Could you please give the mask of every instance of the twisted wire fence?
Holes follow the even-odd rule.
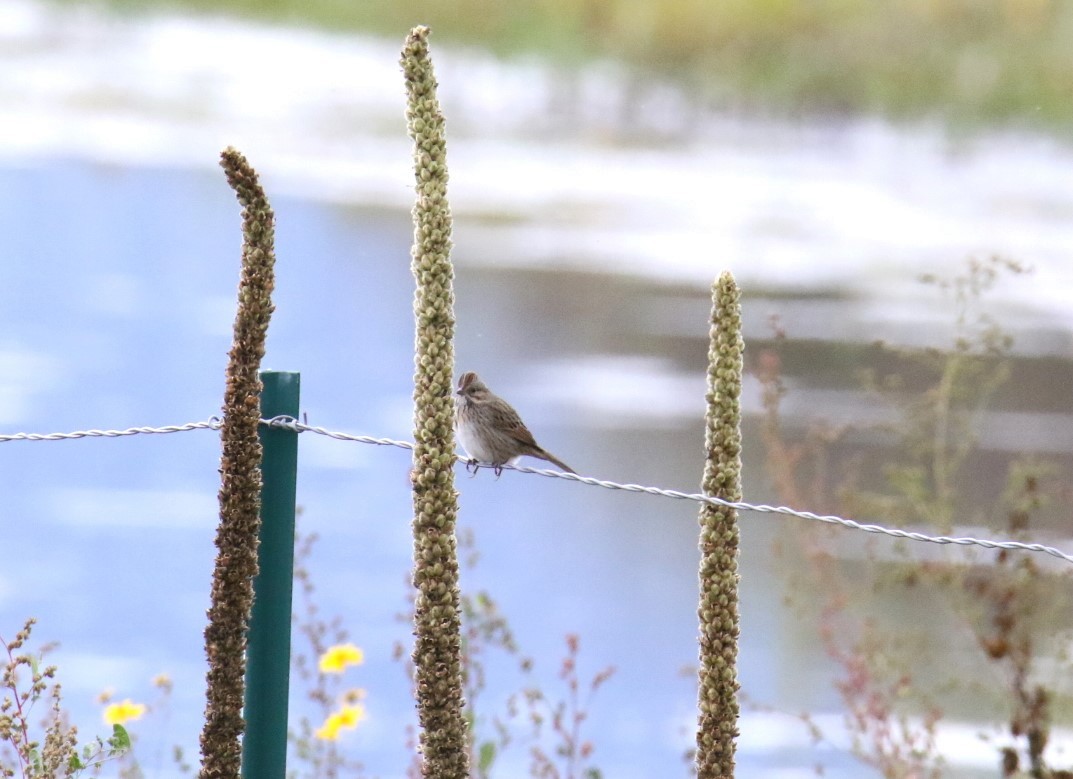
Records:
[[[945,545],[976,546],[988,549],[1042,553],[1073,564],[1073,555],[1048,545],[1015,541],[1004,541],[970,537],[936,536],[914,531],[861,522],[833,515],[823,515],[782,506],[729,501],[697,493],[690,493],[651,486],[623,483],[551,470],[515,465],[502,465],[500,469],[574,481],[595,487],[731,507],[739,510],[784,515],[907,540]],[[217,416],[206,420],[157,427],[143,426],[112,430],[94,429],[68,432],[0,434],[0,443],[20,441],[57,441],[90,438],[113,438],[146,434],[168,434],[203,429],[218,430],[223,422]],[[412,442],[379,437],[352,434],[307,424],[291,417],[275,417],[261,420],[262,424],[272,427],[325,436],[340,441],[395,447],[410,450],[414,447]],[[467,462],[464,458],[458,458],[463,464],[491,468],[491,464]]]

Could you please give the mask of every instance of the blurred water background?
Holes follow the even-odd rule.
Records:
[[[1073,424],[1068,408],[1073,307],[1073,153],[1060,136],[1027,122],[965,128],[940,111],[902,106],[896,119],[819,103],[806,116],[755,109],[716,90],[694,101],[671,65],[617,60],[600,47],[503,57],[434,30],[433,51],[447,121],[455,247],[459,370],[475,370],[519,408],[542,444],[585,474],[692,491],[700,478],[709,285],[722,269],[732,269],[743,289],[748,360],[773,341],[772,316],[786,332],[784,422],[791,436],[822,419],[834,426],[892,420],[890,411],[857,389],[855,370],[873,342],[942,347],[954,336],[951,302],[917,276],[958,273],[968,258],[1000,254],[1032,266],[1032,274],[1005,277],[985,298],[987,310],[1014,339],[1015,382],[980,425],[982,448],[997,455],[1034,450],[1067,462]],[[0,314],[0,422],[4,431],[44,432],[184,423],[218,414],[238,276],[239,210],[215,162],[221,149],[236,145],[258,170],[277,214],[278,283],[265,367],[302,372],[302,406],[311,424],[376,436],[409,438],[412,328],[409,258],[412,181],[398,52],[410,21],[388,36],[166,11],[6,0],[0,8],[0,253],[5,292]],[[218,453],[215,433],[0,446],[5,502],[0,579],[0,633],[10,639],[27,615],[38,617],[37,635],[61,645],[53,654],[74,721],[84,734],[101,733],[99,692],[150,700],[152,675],[167,672],[176,685],[169,713],[144,724],[147,776],[176,776],[166,748],[177,742],[196,755],[205,667],[201,640],[212,564]],[[460,475],[462,524],[474,532],[481,561],[463,573],[463,588],[492,592],[548,691],[554,692],[565,633],[580,634],[582,676],[614,664],[618,672],[593,700],[587,729],[606,777],[684,776],[693,727],[696,615],[696,506],[513,474]],[[390,652],[410,631],[395,616],[406,609],[410,506],[407,453],[303,436],[300,441],[301,528],[322,538],[309,562],[323,613],[339,614],[368,659],[349,674],[367,693],[368,720],[344,744],[372,776],[401,777],[407,762],[405,726],[413,721],[407,677]],[[791,519],[743,514],[741,683],[749,698],[789,715],[745,706],[739,748],[741,776],[805,777],[822,761],[831,777],[868,775],[846,752],[830,663],[788,606],[773,543]],[[996,776],[997,752],[977,738],[1001,721],[952,717],[940,731],[951,776]],[[752,377],[746,385],[746,499],[774,501],[756,434],[761,389]],[[519,682],[510,660],[493,660],[486,703],[492,711]],[[793,713],[810,710],[835,744],[815,748]],[[521,747],[503,753],[501,776],[523,776],[527,758]],[[845,530],[838,549],[848,560],[864,556],[867,540]],[[1067,523],[1034,540],[1073,547]],[[1068,722],[1053,735],[1057,750],[1070,751]]]

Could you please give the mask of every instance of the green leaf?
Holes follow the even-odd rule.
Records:
[[[113,724],[113,735],[108,739],[108,743],[112,756],[131,750],[131,739],[126,729],[121,724]]]
[[[67,766],[68,773],[78,772],[84,769],[86,766],[82,759],[81,760],[77,754],[71,754]]]
[[[479,769],[482,775],[486,773],[491,767],[495,760],[497,755],[497,749],[496,744],[492,741],[486,741],[480,745],[479,749],[478,762]]]

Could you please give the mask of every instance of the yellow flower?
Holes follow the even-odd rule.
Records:
[[[318,739],[328,741],[334,741],[338,739],[340,725],[333,719],[333,715],[329,717],[322,726],[314,732],[314,736]]]
[[[160,673],[153,677],[151,681],[154,686],[167,692],[172,692],[173,684],[169,674],[165,673]]]
[[[322,740],[335,741],[338,737],[341,729],[355,729],[359,723],[365,716],[364,706],[358,705],[348,705],[329,715],[322,726],[314,733],[315,737]]]
[[[124,724],[129,721],[140,719],[145,714],[147,707],[143,704],[135,704],[129,699],[125,699],[121,702],[108,705],[103,712],[104,721],[109,725]]]
[[[364,660],[363,650],[351,643],[332,646],[326,650],[319,660],[319,668],[322,673],[342,673],[348,665],[360,665]]]
[[[359,705],[346,705],[336,714],[341,728],[354,729],[365,716],[365,711],[363,706]]]

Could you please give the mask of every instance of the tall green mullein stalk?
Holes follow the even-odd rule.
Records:
[[[453,271],[450,261],[451,217],[446,195],[447,182],[445,124],[436,95],[436,84],[428,49],[428,28],[416,27],[408,35],[401,59],[408,95],[407,116],[409,133],[413,140],[417,199],[413,212],[415,228],[411,267],[417,284],[414,306],[416,323],[415,422],[413,464],[414,523],[415,646],[413,654],[423,776],[438,779],[465,779],[468,775],[467,731],[463,711],[460,602],[455,526],[458,496],[454,487],[453,380],[453,340],[454,330]]]
[[[243,208],[242,266],[232,346],[228,362],[221,434],[223,451],[221,464],[220,519],[216,539],[217,552],[205,640],[208,663],[205,720],[201,737],[201,779],[236,779],[240,776],[246,639],[253,598],[253,582],[257,569],[262,449],[258,436],[261,384],[259,373],[272,308],[271,293],[274,286],[274,215],[254,170],[239,152],[230,147],[221,154],[221,165]]]
[[[736,663],[739,632],[738,595],[738,559],[739,533],[736,509],[706,503],[700,511],[700,571],[699,638],[700,650],[696,768],[699,779],[729,779],[734,776],[735,739],[738,734],[738,712]],[[725,271],[713,285],[706,416],[706,462],[702,486],[704,494],[732,501],[741,501],[741,461],[740,402],[743,362],[743,341],[741,331],[740,294],[732,275]]]

